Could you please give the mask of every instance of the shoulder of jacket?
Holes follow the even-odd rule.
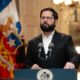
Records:
[[[72,37],[70,35],[62,33],[59,33],[63,39],[64,38],[66,37],[67,38]]]
[[[40,37],[41,39],[41,34],[40,34],[35,37],[29,40],[29,42],[34,42],[39,40]]]
[[[71,39],[73,38],[69,35],[64,33],[57,32],[61,39],[64,40]]]

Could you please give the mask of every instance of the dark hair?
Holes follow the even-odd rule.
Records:
[[[44,11],[48,11],[52,12],[52,17],[53,15],[54,19],[58,19],[58,13],[52,8],[46,8],[42,9],[40,13],[40,18],[41,16]]]

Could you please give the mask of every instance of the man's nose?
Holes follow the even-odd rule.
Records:
[[[48,21],[48,20],[45,16],[44,21]]]

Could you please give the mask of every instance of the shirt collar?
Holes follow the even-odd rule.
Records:
[[[42,37],[46,39],[51,38],[52,38],[55,32],[55,29],[48,37],[44,35],[43,31],[42,33]]]

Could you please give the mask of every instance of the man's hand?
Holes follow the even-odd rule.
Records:
[[[40,67],[36,64],[35,64],[30,68],[33,69],[43,69]]]
[[[67,62],[64,67],[64,69],[74,69],[75,67],[75,65],[73,63],[69,62]]]

